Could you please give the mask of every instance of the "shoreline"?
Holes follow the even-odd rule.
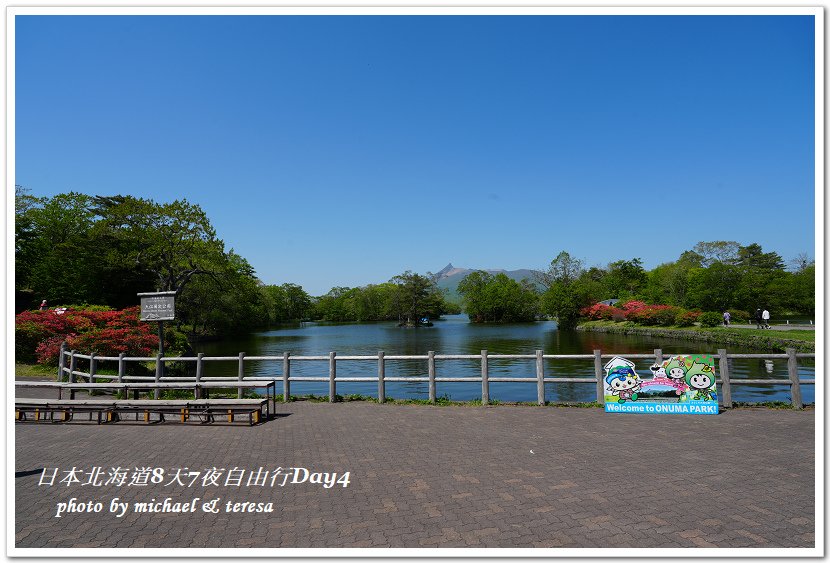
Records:
[[[576,326],[576,331],[627,334],[665,338],[696,340],[724,345],[736,345],[759,349],[760,351],[785,352],[787,348],[794,348],[798,352],[815,353],[815,342],[779,337],[768,333],[774,331],[763,331],[763,335],[749,335],[732,332],[721,331],[703,331],[688,329],[636,326],[613,324],[597,324],[603,321],[593,321]]]

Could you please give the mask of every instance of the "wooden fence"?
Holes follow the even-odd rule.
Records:
[[[424,382],[428,384],[429,401],[435,403],[438,383],[481,383],[481,404],[490,404],[490,384],[503,382],[537,384],[537,404],[545,404],[545,384],[571,383],[592,384],[596,385],[596,402],[604,403],[604,361],[621,355],[628,359],[652,359],[657,363],[662,362],[664,357],[661,349],[655,349],[653,354],[609,354],[595,349],[592,354],[545,354],[541,349],[532,354],[488,354],[487,349],[476,355],[443,355],[430,351],[425,355],[386,355],[382,350],[376,355],[338,355],[332,351],[326,356],[293,356],[287,351],[281,356],[248,356],[243,352],[236,356],[214,356],[164,357],[159,354],[154,357],[128,357],[124,354],[114,357],[81,354],[74,350],[69,350],[62,344],[59,358],[58,381],[67,375],[70,382],[74,382],[76,376],[90,380],[101,379],[122,381],[143,380],[164,381],[164,364],[168,362],[195,362],[195,381],[202,381],[204,362],[237,362],[237,380],[270,379],[283,382],[283,401],[289,401],[292,382],[328,382],[330,402],[335,402],[338,384],[354,382],[377,382],[377,393],[379,402],[386,402],[386,382]],[[803,408],[801,385],[815,384],[815,379],[800,379],[798,373],[798,358],[815,358],[815,353],[797,353],[791,347],[784,353],[756,354],[728,354],[724,348],[717,352],[720,390],[718,396],[722,405],[727,408],[732,407],[732,385],[790,386],[792,405],[798,409]],[[729,359],[787,359],[788,379],[734,379],[730,377]],[[576,360],[593,361],[594,377],[545,377],[544,360]],[[489,360],[533,360],[535,365],[535,377],[489,377]],[[438,377],[436,367],[436,361],[475,360],[480,362],[480,377]],[[385,375],[387,362],[427,360],[427,376],[389,377]],[[346,361],[377,362],[377,377],[337,377],[337,363]],[[244,377],[244,362],[282,362],[282,376],[268,378]],[[295,362],[328,362],[328,376],[291,376],[291,365]],[[155,362],[155,376],[126,376],[127,362]],[[97,374],[99,361],[118,361],[118,375]],[[89,372],[83,372],[78,369],[78,360],[89,361]],[[243,389],[239,386],[238,395],[241,399]],[[229,387],[233,387],[231,378],[222,378],[229,381]]]

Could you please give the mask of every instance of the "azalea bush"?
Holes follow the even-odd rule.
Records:
[[[642,301],[633,300],[622,303],[615,307],[599,303],[584,308],[580,311],[580,315],[587,320],[596,320],[629,321],[646,326],[691,326],[697,321],[701,313],[694,311],[687,311],[679,307],[659,304],[648,304]]]
[[[158,343],[154,324],[139,321],[139,307],[116,310],[98,307],[78,309],[70,307],[60,314],[53,310],[23,312],[17,315],[15,321],[15,352],[17,361],[36,361],[43,364],[57,365],[61,342],[66,342],[69,349],[74,349],[84,354],[94,353],[105,356],[116,356],[122,352],[134,356],[147,356],[152,354]]]
[[[665,305],[645,305],[647,306],[638,307],[627,312],[626,319],[642,325],[649,326],[671,326],[675,324],[675,320],[681,308]]]
[[[688,311],[680,310],[677,314],[675,318],[675,325],[680,327],[684,327],[693,326],[697,322],[699,317],[701,313],[698,311]]]
[[[580,316],[589,320],[611,320],[618,321],[625,320],[625,312],[623,309],[607,305],[601,303],[597,303],[589,307],[586,307],[580,310]]]

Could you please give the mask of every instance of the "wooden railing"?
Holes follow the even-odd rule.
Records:
[[[236,356],[206,356],[200,352],[197,356],[177,357],[128,357],[124,354],[114,357],[81,354],[63,344],[59,358],[58,380],[67,375],[70,382],[74,382],[76,376],[90,380],[101,379],[122,381],[151,380],[158,382],[169,379],[164,377],[164,364],[168,362],[195,362],[195,382],[203,379],[204,362],[225,362],[232,361],[237,363],[237,377],[222,377],[233,388],[232,382],[256,379],[272,379],[283,383],[283,400],[288,401],[291,395],[291,382],[328,382],[330,402],[335,402],[338,384],[356,382],[377,382],[377,395],[380,402],[386,402],[386,382],[424,382],[428,384],[429,401],[435,403],[438,383],[479,383],[481,387],[481,402],[485,405],[490,404],[490,384],[503,382],[518,383],[535,383],[537,387],[537,404],[545,404],[545,384],[571,383],[594,384],[596,388],[596,402],[604,403],[604,360],[620,355],[628,359],[652,359],[658,363],[663,361],[662,349],[655,349],[653,354],[609,354],[595,349],[592,354],[545,354],[541,349],[532,354],[489,354],[486,349],[475,355],[443,355],[430,351],[425,355],[386,355],[382,350],[376,355],[337,355],[335,351],[323,356],[293,356],[287,351],[281,356],[248,356],[243,352]],[[732,407],[732,385],[789,386],[793,406],[799,410],[803,407],[801,385],[814,385],[815,379],[799,379],[798,359],[815,358],[815,353],[798,353],[790,347],[785,353],[751,354],[730,354],[724,349],[718,349],[719,399],[724,407]],[[730,377],[730,359],[787,359],[788,379],[734,379]],[[594,377],[545,377],[545,360],[578,360],[593,361]],[[490,377],[489,360],[533,360],[535,364],[535,377]],[[480,377],[437,377],[436,363],[440,361],[475,360],[480,362]],[[385,375],[387,362],[427,360],[427,376],[389,377]],[[352,362],[377,362],[377,376],[337,377],[337,363]],[[244,375],[244,362],[282,362],[282,376],[251,378]],[[328,362],[328,376],[291,376],[291,365],[295,362]],[[155,362],[155,376],[126,376],[127,362]],[[100,361],[118,361],[118,375],[99,374],[97,368]],[[85,372],[78,369],[78,360],[89,361],[89,371]],[[243,389],[239,386],[238,394],[241,398]]]

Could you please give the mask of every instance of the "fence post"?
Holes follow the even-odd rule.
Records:
[[[69,383],[74,383],[74,377],[77,366],[77,360],[75,357],[76,350],[71,350],[70,355],[70,364]]]
[[[238,358],[238,381],[242,382],[244,378],[244,361],[245,353],[240,351]],[[243,388],[238,386],[238,398],[241,399],[243,398]]]
[[[118,382],[119,384],[123,383],[123,380],[125,373],[126,364],[125,359],[126,353],[123,352],[119,354],[118,361]],[[129,398],[126,395],[125,398]]]
[[[76,370],[77,364],[77,360],[75,357],[75,350],[71,350],[70,355],[70,367],[69,378],[68,383],[74,383],[74,373]],[[75,399],[75,391],[70,389],[70,399]]]
[[[601,355],[601,350],[595,348],[594,353],[594,365],[596,381],[596,399],[599,404],[604,404],[604,386],[603,367]]]
[[[543,350],[536,350],[536,366],[537,388],[537,402],[540,406],[545,404],[544,372],[544,367]]]
[[[336,388],[336,384],[335,380],[336,376],[336,352],[332,351],[329,355],[329,402],[331,403],[335,402]]]
[[[796,355],[796,350],[793,348],[787,348],[786,352],[788,356],[788,370],[791,383],[791,389],[792,403],[796,409],[803,409],[803,404],[798,373],[798,367]]]
[[[59,382],[63,380],[65,364],[65,357],[64,355],[66,351],[66,343],[65,341],[61,343],[59,357],[59,363],[57,379]]]
[[[97,361],[95,357],[96,353],[92,352],[90,355],[90,366],[89,379],[89,383],[94,383],[94,377],[97,370]]]
[[[482,394],[482,405],[489,405],[489,374],[488,355],[487,350],[481,350],[481,358]]]
[[[162,358],[162,354],[158,353],[156,357],[155,384],[157,384],[160,382],[161,372],[163,368]],[[156,387],[154,391],[154,399],[158,400],[160,396],[160,388]]]
[[[290,374],[290,352],[285,351],[283,355],[283,402],[287,403],[289,401],[290,393],[290,380],[289,382]]]
[[[660,365],[663,361],[663,356],[662,349],[658,348],[654,350],[655,360],[655,364]]]
[[[378,399],[380,403],[384,403],[386,399],[385,394],[385,361],[384,357],[385,355],[384,351],[378,351]]]
[[[428,351],[428,367],[429,389],[429,401],[434,404],[436,401],[436,383],[435,379],[436,375],[435,362],[435,351]]]
[[[722,403],[725,408],[732,408],[731,383],[728,359],[726,349],[718,349],[719,363],[719,369],[721,381],[722,397]]]
[[[202,376],[203,365],[203,361],[204,353],[198,353],[196,363],[196,373],[195,377],[198,384],[201,380]],[[197,384],[195,391],[195,399],[201,399],[201,390]]]

